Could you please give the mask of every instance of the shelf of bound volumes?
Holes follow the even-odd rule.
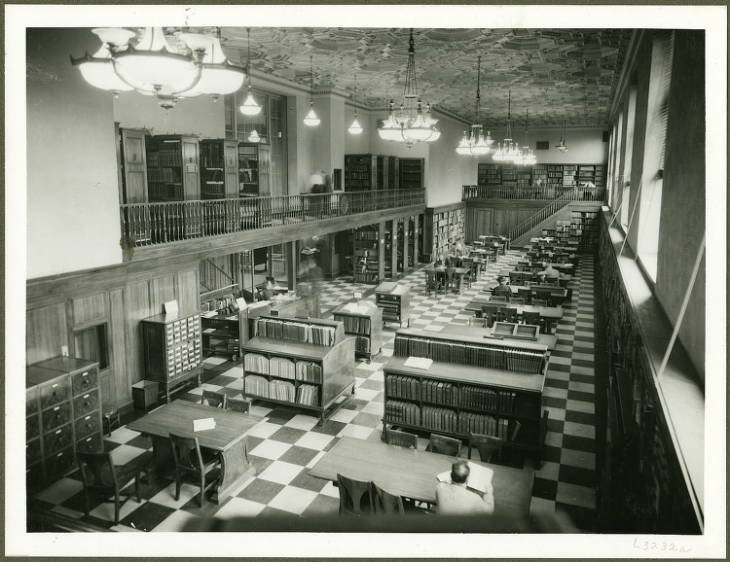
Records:
[[[355,230],[353,238],[353,272],[354,282],[372,284],[377,283],[379,279],[379,228],[377,224],[362,227]]]
[[[369,361],[382,350],[382,310],[369,301],[361,301],[357,303],[348,303],[334,312],[334,320],[343,323],[345,334],[355,336],[355,357],[364,358]]]
[[[482,433],[505,440],[505,446],[540,459],[547,426],[547,412],[542,412],[542,393],[549,357],[547,350],[525,350],[517,344],[510,346],[500,342],[499,346],[483,339],[483,331],[474,328],[471,335],[440,333],[411,329],[401,329],[396,333],[394,355],[384,367],[385,385],[384,423],[425,432],[436,432],[467,440],[469,433]]]
[[[405,321],[409,325],[410,305],[410,297],[409,288],[405,285],[400,285],[396,282],[383,282],[375,288],[376,304],[382,311],[382,322],[397,322],[402,326]]]
[[[317,412],[321,420],[345,402],[348,393],[354,392],[354,366],[355,338],[346,336],[342,322],[313,319],[262,316],[254,323],[254,337],[241,347],[244,358],[244,384],[243,393],[245,397]]]

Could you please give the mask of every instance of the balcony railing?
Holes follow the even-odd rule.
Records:
[[[557,187],[539,186],[521,187],[494,185],[464,185],[463,190],[462,200],[489,199],[507,199],[538,200],[561,199],[588,201],[604,201],[605,187]]]
[[[425,204],[425,189],[412,189],[408,190],[385,190],[294,195],[269,197],[251,197],[209,200],[197,200],[128,204],[119,205],[123,246],[139,247],[281,226],[313,222],[374,211]]]

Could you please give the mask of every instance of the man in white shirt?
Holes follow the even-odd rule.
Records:
[[[467,461],[459,460],[452,465],[451,483],[440,482],[436,488],[437,513],[445,515],[459,515],[479,513],[494,513],[494,500],[493,491],[489,485],[483,495],[467,486],[467,481],[470,470]]]
[[[559,279],[559,272],[555,269],[553,267],[551,263],[547,263],[543,262],[543,266],[545,269],[537,274],[542,277],[543,281],[548,281],[557,282]]]

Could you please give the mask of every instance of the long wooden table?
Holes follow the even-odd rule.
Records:
[[[543,288],[533,285],[513,285],[506,285],[511,291],[512,295],[518,295],[519,290],[526,291],[533,293],[539,290],[550,290],[551,297],[561,297],[567,300],[568,294],[568,289],[564,287]],[[483,290],[484,293],[490,293],[499,285],[493,285]]]
[[[522,316],[524,312],[536,312],[544,319],[547,325],[545,329],[549,332],[552,330],[553,324],[563,317],[563,307],[556,307],[529,305],[514,304],[508,303],[497,303],[491,302],[486,298],[477,296],[476,298],[468,303],[464,309],[473,312],[481,312],[483,305],[495,305],[517,309],[517,315]]]
[[[160,473],[168,473],[173,464],[169,440],[170,432],[198,438],[201,447],[217,451],[221,458],[222,474],[212,500],[219,503],[248,478],[256,473],[253,465],[249,463],[245,434],[255,425],[260,422],[262,418],[202,405],[182,400],[177,400],[160,407],[126,426],[127,428],[150,436],[153,443],[153,450],[155,469]],[[216,423],[215,429],[193,432],[193,419],[213,418]]]
[[[493,339],[488,337],[493,335],[494,327],[486,329],[479,327],[450,324],[443,327],[438,333],[445,334],[452,334],[462,336],[466,338],[489,338],[480,340],[494,345],[502,345],[506,347],[519,347],[528,351],[538,351],[553,350],[557,342],[557,336],[546,334],[539,334],[537,340],[504,336],[497,336]]]
[[[448,268],[445,266],[435,266],[431,264],[423,268],[423,271],[428,272],[432,272],[436,274],[441,274],[446,275],[449,269],[453,270],[454,274],[458,279],[458,285],[457,290],[460,294],[462,289],[463,283],[463,279],[465,275],[470,275],[471,273],[470,268],[458,267]]]
[[[372,481],[390,493],[404,497],[431,503],[436,503],[435,489],[437,484],[436,475],[450,470],[455,458],[449,456],[390,445],[377,441],[366,441],[348,437],[344,437],[308,471],[311,476],[336,482],[338,474],[359,480]],[[495,517],[524,517],[528,515],[532,491],[534,472],[529,469],[522,470],[496,465],[471,461],[486,467],[493,472],[492,483],[495,501]]]

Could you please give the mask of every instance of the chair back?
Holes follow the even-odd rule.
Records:
[[[225,410],[227,397],[226,393],[214,392],[216,391],[203,390],[201,398],[201,404],[216,408],[224,408]]]
[[[77,459],[84,486],[88,488],[116,488],[118,484],[110,452],[101,452],[89,453],[77,452]]]
[[[487,324],[488,319],[478,316],[482,313],[477,312],[477,317],[470,317],[468,320],[468,326],[473,327],[479,327],[484,328],[488,327],[488,322]]]
[[[172,451],[173,459],[177,470],[188,473],[197,474],[204,472],[204,466],[200,446],[197,437],[189,437],[176,434],[170,433],[169,437]]]
[[[425,284],[426,292],[430,292],[436,288],[436,279],[435,272],[431,270],[427,270],[423,273],[425,273]]]
[[[523,311],[522,315],[522,319],[524,324],[533,325],[540,325],[540,313],[531,311]]]
[[[493,436],[475,433],[469,433],[469,447],[468,458],[471,459],[472,448],[476,447],[479,453],[481,462],[487,462],[491,463],[498,462],[501,456],[504,444],[504,440]]]
[[[417,435],[409,432],[384,428],[383,432],[386,443],[399,446],[401,447],[417,449]]]
[[[500,295],[494,295],[490,297],[489,301],[495,303],[507,303],[507,299],[506,296]]]
[[[514,270],[509,272],[510,283],[514,285],[518,285],[521,283],[522,277],[521,272],[519,271],[514,271]]]
[[[228,398],[226,401],[226,409],[237,412],[242,413],[249,413],[250,409],[251,401],[243,399]]]
[[[377,486],[374,482],[371,482],[371,493],[373,501],[374,511],[377,514],[404,514],[405,512],[403,501],[401,497],[390,493]]]
[[[533,296],[532,301],[532,305],[537,306],[548,306],[548,302],[546,299],[534,298]]]
[[[461,447],[462,443],[459,439],[432,433],[430,436],[428,445],[426,451],[443,454],[454,457],[459,456],[461,452]]]
[[[371,514],[373,511],[373,505],[371,483],[348,478],[338,473],[337,477],[340,499],[339,514]]]
[[[531,297],[532,293],[530,289],[522,288],[518,288],[517,291],[517,297],[525,300],[525,302],[529,302],[529,300]]]
[[[525,298],[521,297],[511,297],[510,302],[510,304],[517,304],[522,305],[526,304]]]
[[[517,308],[510,307],[506,307],[503,309],[504,317],[504,321],[509,322],[515,323],[517,320],[517,316],[518,312]]]
[[[549,289],[534,288],[533,290],[536,298],[546,300],[544,301],[550,302],[550,300],[552,296],[552,291]]]

